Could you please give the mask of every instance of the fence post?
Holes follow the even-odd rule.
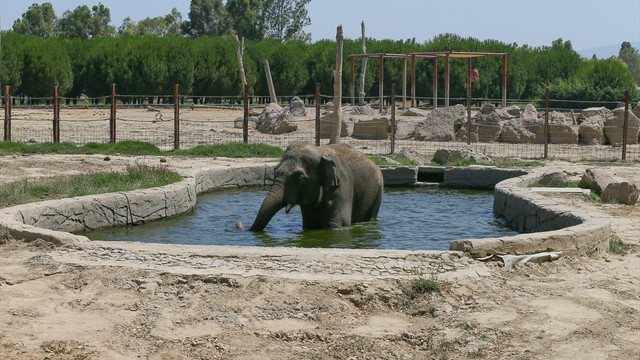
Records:
[[[316,83],[315,86],[315,109],[316,113],[315,118],[315,142],[316,146],[320,146],[320,83]]]
[[[60,121],[59,104],[59,86],[55,86],[54,89],[54,106],[53,129],[53,142],[55,143],[59,143],[60,141]]]
[[[179,109],[180,105],[179,104],[179,84],[175,84],[174,87],[174,150],[180,150],[180,130]]]
[[[5,86],[5,108],[4,131],[4,141],[11,141],[11,105],[10,90],[10,86]]]
[[[625,112],[624,114],[623,133],[622,158],[623,161],[626,160],[627,137],[628,131],[628,117],[630,98],[630,94],[628,89],[625,94]]]
[[[545,115],[544,136],[544,159],[548,159],[548,155],[549,131],[549,88],[546,88],[545,93]]]
[[[112,82],[111,89],[111,100],[110,133],[110,143],[115,143],[116,141],[116,84]]]
[[[392,83],[391,88],[391,143],[391,149],[390,154],[393,154],[395,151],[395,138],[396,120],[396,116],[395,95],[395,83]]]
[[[246,145],[248,142],[248,120],[249,112],[248,91],[248,85],[245,83],[243,86],[243,97],[244,105],[243,126],[243,141]]]
[[[467,144],[470,145],[471,141],[471,105],[472,99],[471,95],[472,93],[471,70],[471,58],[467,58],[467,121]],[[480,136],[480,128],[478,123],[478,140]]]

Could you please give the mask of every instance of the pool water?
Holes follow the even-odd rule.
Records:
[[[466,238],[481,238],[516,235],[515,231],[494,216],[492,210],[493,196],[491,192],[463,190],[447,190],[431,188],[399,188],[385,189],[378,219],[339,230],[303,230],[299,207],[294,207],[288,215],[282,210],[277,213],[263,232],[242,231],[235,228],[236,221],[242,221],[247,228],[251,225],[268,189],[254,188],[226,189],[199,195],[197,207],[189,214],[136,226],[105,228],[83,234],[94,240],[132,241],[173,244],[263,246],[275,246],[395,249],[418,250],[447,250],[451,240]]]

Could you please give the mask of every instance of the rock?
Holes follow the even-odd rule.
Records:
[[[537,110],[533,105],[529,104],[527,104],[521,116],[522,118],[527,119],[538,119],[538,114]]]
[[[276,104],[270,103],[265,108],[258,118],[258,121],[256,129],[262,133],[269,134],[281,134],[296,131],[298,126],[295,123],[295,119],[289,111]]]
[[[475,116],[472,120],[472,128],[474,120],[478,128],[477,130],[478,136],[478,141],[483,142],[494,142],[498,140],[502,129],[502,121],[497,112],[493,111],[487,114],[483,112],[487,107],[486,105],[482,111]]]
[[[248,120],[248,126],[249,130],[255,130],[257,126],[258,120],[258,118],[249,115]],[[243,128],[244,117],[239,117],[234,120],[234,128],[241,129]]]
[[[552,172],[543,174],[539,181],[538,181],[540,185],[545,186],[553,186],[557,187],[562,186],[566,186],[569,181],[567,174],[563,171]]]
[[[415,151],[407,148],[403,148],[398,154],[398,157],[404,158],[415,162],[419,164],[427,164],[430,162],[428,158],[422,155],[421,155]]]
[[[388,157],[389,156],[380,155],[376,155],[375,157],[388,164],[394,165],[398,165],[401,164],[397,161]]]
[[[350,112],[350,114],[355,115],[373,115],[376,113],[373,109],[370,104],[364,104],[366,105],[361,105],[353,106]]]
[[[112,159],[108,156],[107,156],[103,158],[103,161],[109,161]]]
[[[493,113],[496,109],[495,105],[494,105],[490,103],[486,103],[485,105],[484,103],[479,113],[479,114],[486,115]]]
[[[396,139],[401,140],[405,140],[413,137],[413,133],[414,134],[418,125],[418,122],[412,119],[413,120],[396,120]]]
[[[549,143],[556,144],[578,144],[578,133],[569,125],[562,123],[551,123],[549,126]]]
[[[427,116],[425,120],[421,122],[409,136],[416,140],[433,141],[450,141],[454,139],[455,133],[454,134],[456,121],[457,122],[463,123],[466,116],[466,110],[464,106],[459,104],[451,107],[438,108],[431,111]]]
[[[591,145],[598,145],[604,143],[604,124],[600,124],[596,122],[583,121],[579,126],[578,135],[578,141],[580,144]]]
[[[369,139],[384,140],[389,139],[390,127],[390,123],[389,118],[383,117],[379,118],[370,120],[360,121],[354,124],[353,132],[352,137],[360,139]]]
[[[335,123],[336,119],[335,113],[332,112],[320,118],[320,138],[330,138],[331,134],[331,127],[332,123]],[[340,137],[346,137],[352,135],[355,120],[351,115],[343,111],[343,116]]]
[[[499,109],[495,111],[497,112],[499,117],[504,120],[510,120],[515,118],[519,118],[521,114],[521,110],[517,105],[513,105],[513,106]]]
[[[413,117],[413,116],[418,117],[424,117],[426,113],[421,110],[416,108],[408,108],[398,115],[402,116],[406,116]]]
[[[307,115],[306,110],[304,103],[300,98],[296,96],[296,97],[292,98],[288,107],[289,112],[295,117],[304,117]]]
[[[544,144],[544,120],[542,119],[530,117],[524,117],[524,115],[521,119],[523,125],[526,130],[535,135],[532,143],[540,144]]]
[[[582,122],[597,123],[601,125],[604,125],[607,115],[611,112],[607,108],[603,107],[593,107],[582,110],[579,115],[577,121],[578,125],[584,123]]]
[[[502,126],[502,129],[498,140],[501,142],[510,143],[534,143],[536,135],[530,131],[525,127],[520,119],[513,119],[510,120]]]
[[[635,205],[638,199],[640,193],[637,186],[631,182],[625,181],[618,182],[609,183],[603,191],[601,197],[603,202],[615,202],[627,205]]]
[[[609,114],[606,120],[604,131],[609,143],[613,145],[616,144],[622,144],[623,140],[624,108],[616,108],[613,112]],[[638,144],[638,133],[640,126],[640,121],[632,111],[628,111],[628,121],[627,144]]]
[[[433,160],[438,163],[444,165],[452,162],[458,160],[471,160],[479,164],[490,164],[491,160],[483,154],[475,152],[469,148],[463,148],[459,150],[440,149],[436,151],[434,155]]]
[[[601,194],[608,184],[614,181],[612,177],[605,173],[599,170],[593,170],[587,169],[583,175],[580,182],[578,186],[581,188],[589,189],[593,192],[599,195]]]

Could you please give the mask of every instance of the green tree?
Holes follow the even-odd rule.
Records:
[[[267,36],[282,42],[290,40],[297,40],[310,41],[310,34],[305,33],[303,28],[312,23],[305,6],[312,0],[264,0],[262,17]]]
[[[18,34],[26,34],[39,36],[43,38],[47,38],[53,36],[54,27],[57,18],[51,4],[47,2],[40,5],[36,3],[30,6],[26,12],[22,14],[22,19],[15,20],[13,27],[14,32]]]
[[[68,39],[88,39],[92,37],[105,36],[112,36],[115,32],[114,27],[109,25],[110,21],[110,10],[100,3],[90,10],[88,6],[84,5],[79,6],[72,11],[67,10],[63,14],[62,18],[59,19],[57,31],[60,37]]]
[[[227,12],[222,0],[192,0],[190,5],[189,20],[184,22],[182,26],[182,30],[184,34],[193,38],[198,38],[204,36],[219,36],[229,34],[230,25]]]
[[[261,14],[263,7],[262,0],[228,0],[226,6],[227,13],[228,13],[231,20],[231,29],[237,36],[244,37],[249,40],[258,41],[264,38],[265,33],[261,19]]]
[[[22,74],[21,86],[20,88],[21,92],[31,97],[48,97],[52,95],[54,86],[59,86],[60,95],[66,95],[71,88],[73,81],[73,74],[71,66],[71,60],[64,45],[63,40],[54,38],[47,40],[37,37],[33,37],[24,43],[24,66]]]
[[[92,14],[91,19],[89,25],[89,35],[92,37],[107,36],[111,36],[115,34],[115,29],[113,26],[109,25],[111,21],[110,13],[110,9],[106,7],[101,3],[97,3],[99,4],[92,7]]]
[[[618,57],[621,60],[626,63],[630,73],[638,85],[640,85],[640,56],[637,49],[633,48],[629,42],[622,42]]]
[[[0,81],[2,93],[4,95],[5,86],[12,86],[12,92],[16,92],[21,87],[21,76],[23,68],[23,45],[29,37],[11,32],[6,32],[2,34],[0,69]]]
[[[123,21],[122,25],[118,29],[118,34],[122,35],[137,36],[156,36],[160,37],[173,36],[181,36],[182,14],[174,7],[169,15],[161,16],[152,18],[148,17],[142,20],[137,23],[127,16]]]

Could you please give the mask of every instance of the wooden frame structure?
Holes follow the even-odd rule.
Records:
[[[468,71],[468,88],[470,88],[471,80],[471,58],[484,57],[502,57],[502,107],[506,107],[507,71],[507,59],[508,53],[470,52],[464,52],[446,51],[444,52],[430,52],[403,54],[390,54],[386,53],[368,54],[357,54],[349,55],[351,70],[350,86],[351,92],[351,102],[355,105],[355,73],[354,62],[355,58],[379,58],[379,97],[380,105],[379,109],[382,110],[383,98],[383,85],[384,63],[384,58],[398,58],[404,60],[403,79],[403,108],[406,108],[406,76],[407,60],[411,58],[411,107],[417,106],[416,97],[416,59],[433,59],[433,102],[434,108],[437,108],[437,65],[439,57],[445,57],[445,106],[449,106],[450,72],[450,58],[466,58]]]

